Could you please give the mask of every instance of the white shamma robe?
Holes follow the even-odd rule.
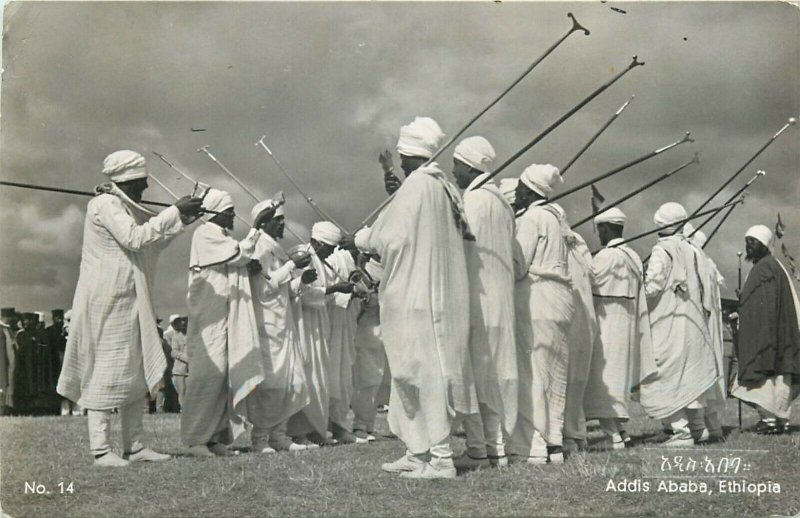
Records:
[[[502,418],[504,430],[511,432],[516,422],[518,387],[516,348],[514,329],[514,297],[513,244],[515,223],[513,210],[497,187],[492,182],[474,190],[474,186],[489,174],[481,174],[467,188],[464,195],[464,210],[471,230],[476,238],[475,242],[464,241],[470,289],[470,320],[469,343],[478,400]]]
[[[550,445],[561,445],[566,399],[569,353],[566,338],[575,311],[565,239],[557,209],[550,206],[531,205],[517,220],[516,241],[519,247],[515,255],[515,310],[517,327],[519,382],[519,404],[517,420],[508,452],[526,456],[543,456],[547,453],[537,435]]]
[[[595,345],[592,356],[590,373],[584,399],[584,411],[588,419],[603,418],[629,419],[630,403],[642,382],[656,373],[656,367],[653,355],[649,317],[643,281],[643,265],[637,254],[626,245],[614,246],[623,240],[619,238],[611,241],[595,255],[592,262],[594,303],[599,325],[600,339]]]
[[[247,420],[247,405],[245,400],[264,379],[258,333],[252,301],[251,290],[246,266],[253,256],[256,235],[251,235],[240,243],[231,237],[225,229],[213,223],[204,223],[195,232],[191,243],[188,303],[188,324],[187,337],[189,369],[181,419],[181,434],[184,444],[191,446],[215,442],[230,444],[242,430],[241,419]]]
[[[85,221],[80,273],[72,307],[73,312],[63,366],[57,388],[58,393],[85,408],[96,410],[107,410],[125,406],[144,397],[147,392],[154,393],[163,377],[167,364],[158,332],[151,297],[151,288],[158,251],[184,228],[177,208],[173,206],[156,215],[137,205],[113,185],[109,193],[99,194],[88,203]]]
[[[299,305],[293,294],[295,285],[299,284],[299,278],[294,279],[295,266],[283,249],[272,237],[261,231],[257,231],[261,234],[256,244],[254,256],[262,265],[262,272],[249,278],[258,328],[260,350],[265,379],[256,389],[252,402],[248,399],[249,414],[256,425],[270,428],[279,425],[304,408],[309,402],[309,393],[306,380],[301,339],[298,324]]]
[[[682,234],[660,238],[652,253],[645,279],[645,287],[650,315],[653,352],[658,373],[641,384],[640,402],[649,416],[655,419],[664,419],[698,400],[718,379],[721,374],[718,370],[709,330],[704,301],[708,300],[709,289],[703,259]]]
[[[390,427],[412,453],[420,454],[449,438],[454,413],[474,414],[478,407],[468,346],[469,320],[469,291],[462,233],[456,226],[450,197],[459,196],[436,164],[432,163],[415,171],[407,178],[371,229],[368,247],[380,254],[384,272],[380,292],[380,312],[381,330],[392,377],[389,416]]]

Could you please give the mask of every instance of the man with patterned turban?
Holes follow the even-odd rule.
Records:
[[[154,397],[162,380],[166,365],[150,294],[158,252],[198,216],[202,200],[187,197],[181,198],[174,205],[157,214],[141,206],[142,193],[148,187],[145,159],[138,153],[126,150],[113,153],[105,158],[103,172],[111,182],[97,188],[98,195],[88,203],[84,229],[80,273],[74,297],[69,334],[57,392],[88,410],[89,445],[97,466],[126,466],[129,461],[158,461],[170,458],[144,447],[142,417],[147,393]],[[120,411],[124,460],[114,453],[110,446],[111,411],[116,408]]]
[[[449,441],[455,413],[472,414],[479,412],[468,346],[469,328],[469,287],[463,239],[472,239],[458,192],[435,162],[427,164],[440,145],[444,135],[436,122],[429,118],[419,117],[401,129],[397,147],[406,179],[396,191],[395,196],[370,229],[362,229],[356,236],[356,245],[363,251],[379,254],[384,271],[380,292],[380,311],[381,331],[392,377],[392,386],[388,420],[392,432],[403,441],[407,449],[406,454],[397,461],[383,465],[382,469],[409,478],[454,478],[456,474]],[[392,169],[389,161],[383,159],[386,170]]]
[[[745,233],[746,258],[753,263],[740,295],[739,310],[739,338],[737,344],[738,371],[732,392],[733,396],[756,409],[760,418],[754,432],[761,434],[780,434],[788,431],[792,403],[800,391],[800,304],[791,278],[783,265],[771,254],[773,235],[768,227],[756,224]]]
[[[672,435],[664,444],[669,447],[684,447],[707,441],[709,437],[704,420],[703,409],[706,404],[704,394],[723,374],[718,369],[708,324],[711,309],[710,298],[711,288],[708,284],[705,261],[682,233],[683,221],[688,217],[685,209],[678,203],[671,202],[661,205],[654,215],[654,223],[660,228],[658,241],[653,249],[645,277],[645,290],[650,316],[653,351],[658,373],[641,383],[640,402],[650,418],[659,419]]]
[[[613,206],[593,219],[603,248],[592,259],[592,289],[599,330],[600,339],[595,343],[591,358],[591,365],[584,400],[584,411],[587,419],[598,419],[606,440],[600,446],[610,449],[624,449],[627,437],[623,425],[630,417],[630,405],[641,383],[657,372],[653,354],[648,311],[643,282],[643,265],[637,254],[626,245],[620,245],[627,216],[619,209]]]
[[[276,197],[259,202],[252,210],[253,231],[260,234],[253,257],[260,262],[262,270],[250,276],[250,280],[265,378],[256,388],[253,398],[248,398],[248,405],[253,404],[249,412],[254,426],[251,434],[255,450],[263,451],[267,446],[277,451],[301,451],[307,449],[306,445],[293,442],[286,432],[290,417],[303,409],[310,401],[305,372],[303,342],[299,328],[300,307],[296,295],[301,288],[317,278],[313,270],[299,272],[310,264],[311,256],[306,256],[292,260],[277,241],[283,238],[285,226],[284,198],[280,192]]]
[[[314,224],[311,230],[311,263],[316,273],[316,278],[302,288],[300,295],[300,330],[305,360],[305,374],[310,400],[309,404],[289,419],[288,434],[299,444],[304,444],[308,447],[324,446],[334,444],[327,439],[330,417],[330,336],[331,330],[327,302],[327,296],[334,293],[352,293],[352,284],[335,276],[327,260],[343,237],[341,230],[331,222],[322,221]]]
[[[514,330],[514,283],[513,246],[515,222],[513,209],[492,181],[476,188],[490,173],[496,151],[484,137],[471,137],[463,140],[455,147],[453,173],[458,187],[464,190],[464,208],[468,224],[476,240],[464,242],[470,291],[470,315],[469,346],[480,413],[462,416],[467,446],[465,453],[455,461],[456,468],[475,469],[488,465],[507,465],[504,436],[513,430],[516,419],[518,384],[516,350]]]
[[[551,165],[534,164],[525,169],[516,190],[516,201],[521,213],[518,217],[515,235],[515,307],[519,378],[519,405],[516,425],[512,434],[508,450],[513,460],[524,460],[531,464],[556,463],[563,462],[562,444],[568,375],[569,352],[567,338],[575,308],[569,271],[565,229],[561,222],[561,211],[546,202],[553,190],[563,181],[557,168]]]
[[[227,447],[243,429],[242,420],[247,420],[247,399],[264,379],[256,321],[250,289],[249,272],[258,268],[253,260],[258,234],[249,235],[239,243],[231,235],[235,214],[233,200],[227,192],[210,188],[203,200],[203,208],[217,213],[194,232],[190,252],[187,344],[190,373],[186,381],[186,390],[181,418],[181,437],[191,456],[201,457],[226,456],[232,454]]]

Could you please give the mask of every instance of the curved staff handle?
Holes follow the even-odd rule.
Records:
[[[437,151],[428,161],[426,165],[432,162],[476,121],[491,108],[496,104],[523,79],[542,61],[573,33],[582,30],[587,37],[591,32],[581,25],[576,19],[572,13],[568,13],[568,17],[572,19],[573,24],[569,31],[552,45],[539,57],[508,87],[494,100],[474,117],[458,132],[440,148]],[[392,201],[394,194],[388,197],[359,224],[359,229],[364,227]]]

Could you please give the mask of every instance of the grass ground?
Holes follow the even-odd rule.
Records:
[[[180,456],[178,415],[146,416],[145,425],[151,447],[179,456],[162,464],[135,464],[123,469],[94,469],[89,456],[85,417],[0,418],[0,502],[6,515],[17,516],[372,516],[734,516],[800,515],[800,432],[796,427],[791,435],[765,437],[733,429],[726,443],[673,452],[642,443],[620,452],[581,453],[559,466],[514,465],[506,469],[465,473],[456,480],[422,482],[401,480],[380,470],[380,463],[398,458],[405,450],[398,440],[384,439],[366,446],[342,446],[295,454],[258,455],[244,452],[240,456],[222,459],[194,459]],[[718,483],[736,475],[750,482],[779,483],[781,493],[720,493]],[[707,482],[711,494],[658,492],[658,482],[677,484]],[[650,491],[624,493],[607,490],[608,480],[650,482]],[[628,429],[637,440],[657,432],[657,424],[642,417],[632,419]],[[738,472],[708,473],[709,461],[717,468],[722,459],[742,459]],[[49,494],[26,493],[25,483],[42,484]],[[736,425],[736,405],[730,402],[726,425]],[[745,430],[756,422],[756,414],[745,408]],[[456,454],[463,449],[463,439],[455,438]],[[378,431],[388,431],[383,420]],[[695,470],[689,470],[691,459],[696,462]],[[117,421],[113,437],[119,438]],[[664,458],[674,467],[668,471]],[[236,443],[246,446],[247,437]]]

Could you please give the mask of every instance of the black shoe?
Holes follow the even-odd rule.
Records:
[[[779,426],[776,421],[769,421],[760,420],[756,425],[753,430],[756,434],[763,435],[777,435],[782,434],[786,431],[784,426]]]

